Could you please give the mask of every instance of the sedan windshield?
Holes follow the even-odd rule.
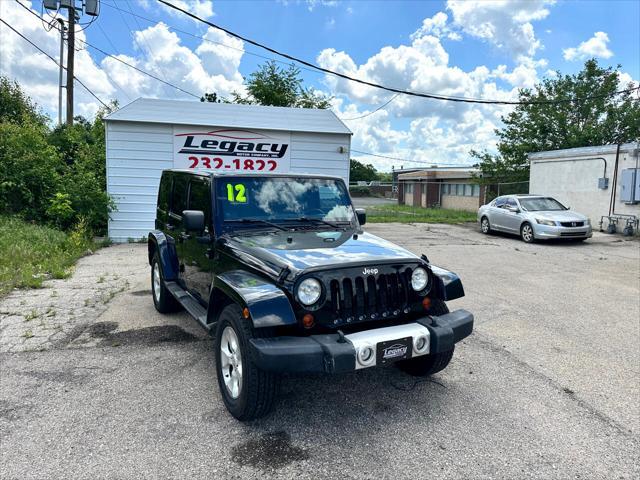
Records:
[[[561,203],[554,199],[550,197],[539,197],[537,198],[520,198],[520,203],[523,208],[528,211],[554,211],[567,210]]]
[[[344,183],[340,180],[287,177],[254,177],[230,176],[217,178],[216,189],[217,202],[220,217],[227,223],[242,224],[246,225],[252,223],[265,225],[290,221],[300,221],[316,225],[332,225],[343,222],[351,222],[354,217],[354,211]]]

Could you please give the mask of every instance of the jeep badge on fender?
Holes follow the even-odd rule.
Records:
[[[449,311],[445,302],[464,296],[462,284],[456,274],[430,264],[426,256],[418,257],[405,249],[383,239],[364,232],[365,212],[354,208],[344,182],[336,177],[264,174],[222,175],[215,173],[165,169],[159,187],[155,229],[149,234],[148,247],[153,302],[158,311],[164,313],[183,308],[213,335],[218,384],[225,407],[239,420],[250,420],[265,415],[274,405],[278,375],[287,372],[319,372],[335,374],[393,363],[412,375],[427,376],[443,370],[453,357],[455,344],[472,333],[474,315],[464,310]],[[189,138],[186,134],[185,149],[235,152],[241,148],[277,156],[283,146],[245,138],[236,142]]]

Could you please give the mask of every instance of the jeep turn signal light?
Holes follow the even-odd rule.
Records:
[[[315,320],[312,314],[308,313],[303,316],[302,321],[304,328],[308,329],[312,328],[315,324]]]
[[[431,300],[429,297],[425,297],[422,301],[422,304],[425,310],[429,310],[429,309],[431,306]]]
[[[249,309],[246,306],[242,311],[243,317],[246,319],[248,319],[250,315]]]

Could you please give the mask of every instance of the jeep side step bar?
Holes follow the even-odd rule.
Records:
[[[174,281],[168,281],[164,283],[166,287],[175,298],[191,316],[195,318],[202,327],[210,333],[211,327],[207,322],[207,310],[192,296]]]

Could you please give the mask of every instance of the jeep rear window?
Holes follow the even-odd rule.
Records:
[[[216,178],[216,194],[219,217],[226,221],[233,220],[252,219],[267,220],[272,222],[294,220],[302,217],[334,222],[351,222],[354,217],[354,211],[344,183],[338,180],[288,177],[225,177]]]

